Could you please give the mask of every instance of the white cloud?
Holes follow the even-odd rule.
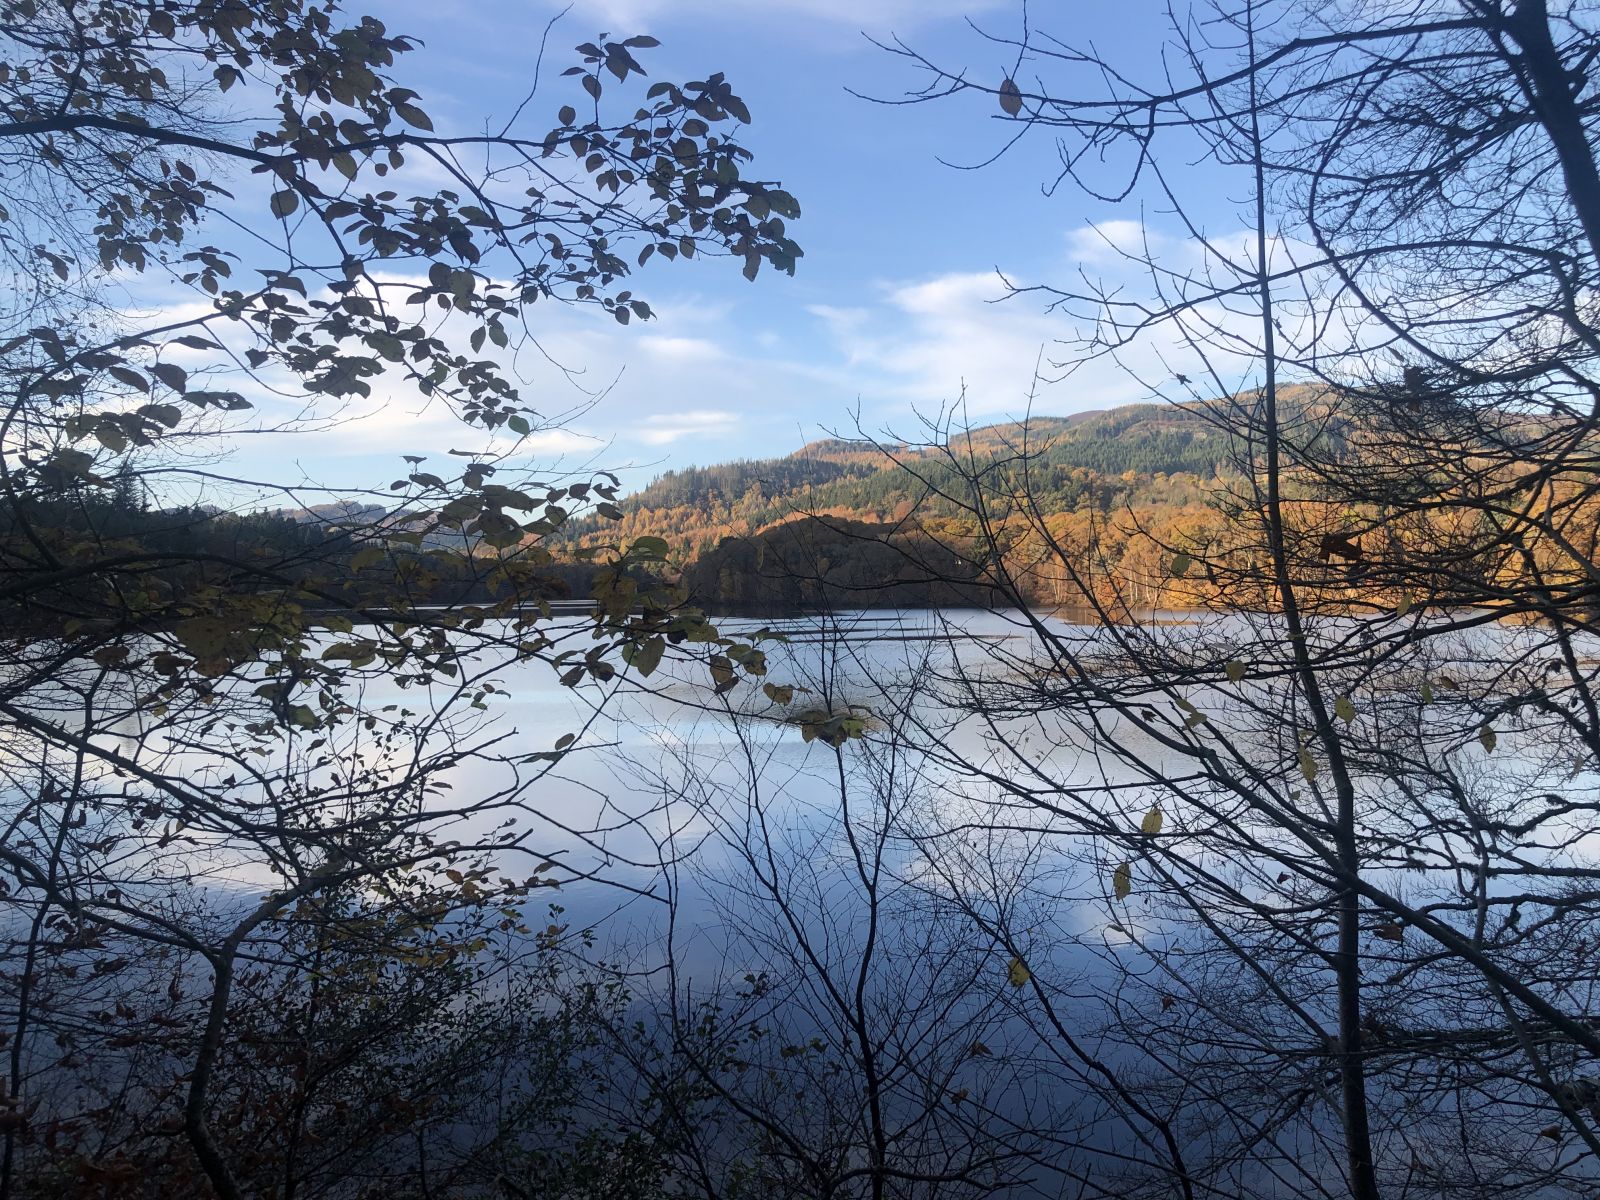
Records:
[[[841,368],[870,411],[889,405],[889,412],[939,407],[964,395],[968,411],[976,415],[1020,411],[1026,406],[1042,351],[1064,332],[1062,321],[1042,313],[1030,298],[1006,300],[1005,283],[992,272],[959,272],[881,286],[879,304],[846,308],[817,305],[810,310],[823,324],[842,360]]]
[[[735,432],[743,422],[740,414],[725,410],[694,410],[668,414],[653,414],[645,419],[637,435],[648,445],[668,445],[688,436],[719,436]]]
[[[1256,323],[1248,311],[1206,302],[1190,314],[1186,330],[1173,321],[1148,330],[1112,354],[1101,342],[1091,354],[1085,349],[1102,309],[1088,297],[1046,311],[1054,295],[1025,292],[1011,296],[1004,280],[992,272],[950,272],[921,279],[882,284],[875,304],[844,306],[813,304],[809,309],[834,347],[838,373],[862,399],[866,423],[904,422],[908,411],[937,412],[960,400],[973,421],[991,421],[1024,414],[1059,415],[1146,400],[1185,373],[1201,391],[1248,385],[1258,365],[1253,350]],[[1073,267],[1098,254],[1106,289],[1128,301],[1146,294],[1150,282],[1142,269],[1117,250],[1141,251],[1148,241],[1153,256],[1178,269],[1191,269],[1207,256],[1197,244],[1145,229],[1139,222],[1119,220],[1071,231],[1066,240],[1075,260],[1044,264],[1040,272],[1047,280],[1072,286]],[[1189,333],[1201,339],[1218,378],[1211,380]],[[1241,240],[1231,235],[1218,243],[1233,252]],[[1012,276],[1012,283],[1025,288],[1032,280]],[[1122,319],[1134,320],[1135,311],[1124,309]]]
[[[1157,232],[1148,230],[1142,222],[1129,219],[1111,219],[1071,230],[1067,236],[1069,254],[1078,263],[1101,265],[1126,262],[1129,255],[1139,255],[1148,251],[1154,257],[1168,240]]]
[[[596,435],[575,430],[559,428],[533,432],[519,444],[520,449],[531,454],[565,456],[581,454],[593,454],[605,444],[604,440]]]
[[[637,340],[638,349],[655,358],[687,363],[692,362],[705,362],[724,359],[728,356],[723,348],[708,339],[653,335],[646,335]]]
[[[583,309],[545,305],[530,314],[537,344],[514,345],[501,359],[518,383],[523,402],[547,415],[549,426],[523,442],[516,453],[526,466],[639,468],[624,481],[634,487],[662,466],[782,454],[830,430],[849,432],[855,410],[868,428],[916,434],[914,411],[936,412],[961,398],[975,423],[1000,420],[1023,413],[1064,414],[1142,400],[1181,372],[1203,379],[1177,329],[1156,330],[1119,354],[1068,366],[1094,307],[1083,303],[1078,317],[1045,311],[1049,297],[1039,292],[1008,297],[1007,283],[992,271],[954,271],[811,294],[805,309],[737,304],[686,291],[650,296],[659,318],[622,328]],[[267,476],[287,459],[310,478],[341,482],[391,478],[400,454],[428,454],[441,463],[448,448],[481,453],[508,452],[516,439],[465,426],[443,401],[428,401],[400,379],[384,379],[367,400],[315,405],[308,415],[292,397],[254,394],[264,425],[308,423],[319,432],[256,435],[239,443]],[[1068,285],[1091,255],[1105,255],[1088,275],[1131,298],[1148,294],[1148,279],[1114,250],[1159,245],[1161,262],[1200,277],[1205,253],[1193,241],[1116,219],[1064,233],[1057,255],[1012,278],[1021,286],[1040,280]],[[1240,352],[1219,359],[1219,368],[1242,380],[1254,367],[1247,354],[1255,331],[1247,314],[1212,305],[1193,314],[1236,342]],[[1213,239],[1214,253],[1241,254],[1254,248],[1232,230]],[[1275,259],[1294,251],[1289,244],[1274,244]]]

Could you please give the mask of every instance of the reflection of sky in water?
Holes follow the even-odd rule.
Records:
[[[942,705],[958,666],[990,676],[1006,672],[995,656],[1028,659],[1034,646],[1029,631],[1007,615],[976,612],[844,613],[824,621],[770,622],[787,640],[765,642],[769,682],[798,689],[788,712],[855,705],[880,715],[865,741],[845,746],[843,780],[832,748],[805,740],[753,682],[744,682],[724,699],[711,696],[701,648],[683,647],[648,681],[564,688],[543,664],[509,664],[491,675],[505,694],[492,697],[478,733],[506,738],[500,751],[520,756],[549,750],[564,733],[583,731],[576,749],[523,796],[522,842],[496,856],[506,874],[520,880],[551,856],[573,877],[529,904],[529,924],[542,928],[544,900],[562,905],[561,924],[600,928],[603,956],[649,965],[670,962],[702,991],[781,964],[798,931],[825,949],[829,965],[844,971],[863,946],[865,898],[839,818],[845,801],[865,833],[878,827],[880,805],[892,801],[896,831],[884,849],[894,888],[880,915],[883,964],[874,985],[890,996],[921,968],[913,953],[932,943],[974,971],[973,1005],[995,1005],[982,1038],[995,1046],[1026,1042],[1004,983],[1007,955],[950,901],[959,895],[991,914],[1009,903],[1009,927],[1032,971],[1056,990],[1070,1013],[1139,954],[1130,937],[1174,942],[1192,934],[1166,925],[1138,893],[1121,905],[1108,902],[1104,850],[1035,811],[998,807],[999,789],[955,764],[961,759],[1009,778],[1031,770],[1058,786],[1128,789],[1117,800],[1133,822],[1160,792],[1126,761],[1132,755],[1159,772],[1181,760],[1127,721],[1109,720],[1098,743],[1067,713],[1020,713],[999,723],[1013,750],[996,752],[985,724]],[[1441,639],[1430,654],[1464,686],[1505,671],[1538,671],[1543,634],[1498,625]],[[1539,759],[1539,738],[1505,719],[1493,754],[1471,741],[1450,753],[1464,783],[1478,789],[1552,787],[1552,767]],[[1153,626],[1147,635],[1211,668],[1272,628],[1272,618],[1209,617]],[[199,751],[178,751],[141,732],[131,713],[110,741],[150,765],[199,780],[214,768]],[[449,771],[450,796],[465,803],[507,786],[512,767],[471,759]],[[1265,738],[1256,715],[1214,693],[1189,695],[1219,730]],[[367,687],[363,703],[427,708],[430,692],[379,679]],[[1056,630],[1115,671],[1108,632],[1057,622]],[[491,835],[503,813],[441,825],[439,836],[471,845]],[[1419,686],[1415,668],[1401,665],[1377,682],[1399,696]],[[1038,1091],[1077,1086],[1046,1062],[1030,1078]],[[212,877],[260,886],[266,878],[233,863]],[[765,876],[797,902],[786,915],[760,883]],[[1593,861],[1596,832],[1564,851]],[[723,632],[744,637],[763,627],[758,622],[728,621]],[[1593,795],[1596,779],[1586,774],[1558,784]],[[891,743],[896,713],[910,728],[905,747]],[[1382,797],[1383,780],[1370,780],[1366,800]],[[1347,633],[1336,621],[1323,634],[1331,642]]]
[[[807,745],[754,683],[744,682],[724,700],[710,695],[700,647],[679,647],[651,680],[562,688],[550,668],[538,663],[505,664],[490,675],[505,694],[490,697],[488,714],[472,714],[480,736],[503,736],[499,752],[523,755],[548,750],[563,733],[581,733],[576,749],[526,793],[523,850],[503,856],[508,872],[520,877],[550,853],[580,876],[601,870],[639,887],[649,884],[650,864],[701,842],[706,873],[718,865],[712,808],[742,805],[753,788],[770,808],[798,821],[809,811],[826,817],[838,804],[833,755],[824,745]],[[790,714],[815,706],[838,712],[847,706],[911,716],[919,738],[957,758],[1008,775],[1035,769],[1054,781],[1092,786],[1138,781],[1125,760],[1130,752],[1160,770],[1178,761],[1128,722],[1111,719],[1097,742],[1061,713],[1017,716],[1000,723],[1013,746],[996,757],[983,724],[941,707],[935,693],[949,694],[953,653],[966,671],[994,675],[993,653],[1027,659],[1033,647],[1032,632],[1012,616],[976,611],[899,613],[873,610],[810,620],[723,622],[724,633],[745,637],[768,627],[788,640],[762,642],[768,658],[768,681],[797,687]],[[1525,660],[1543,639],[1537,631],[1493,625],[1437,640],[1431,653],[1463,683]],[[923,825],[982,819],[995,798],[992,786],[934,762],[919,763]],[[141,717],[131,707],[108,744],[158,770],[197,780],[216,772],[201,750],[175,750],[156,736],[140,737]],[[1243,617],[1209,617],[1154,625],[1145,634],[1214,661],[1251,636]],[[1545,768],[1531,761],[1539,747],[1506,723],[1492,765],[1495,773],[1533,787]],[[469,760],[449,770],[450,797],[469,800],[506,786],[513,776],[503,763]],[[366,686],[363,705],[401,704],[420,711],[448,696],[445,686],[402,688],[382,677]],[[506,813],[455,823],[443,834],[468,844],[486,836]],[[1107,639],[1105,631],[1056,621],[1053,628],[1096,656]],[[1226,702],[1216,696],[1197,698],[1220,728],[1231,720]],[[1592,778],[1562,782],[1592,791]],[[1472,774],[1471,746],[1458,757]],[[1394,687],[1415,687],[1417,679],[1390,680]],[[1331,641],[1343,635],[1334,621],[1325,636]],[[862,747],[850,746],[846,758],[858,759]]]
[[[498,750],[520,756],[549,749],[565,733],[581,733],[576,749],[525,794],[521,849],[500,855],[506,872],[520,878],[550,854],[580,877],[599,872],[635,887],[653,887],[654,865],[699,847],[692,882],[698,884],[727,866],[718,821],[757,793],[768,810],[788,821],[827,820],[840,803],[832,750],[807,744],[754,682],[743,682],[726,699],[710,696],[701,647],[677,647],[651,680],[563,688],[549,668],[539,663],[507,664],[490,675],[504,694],[490,697],[488,714],[472,714],[480,735],[504,737]],[[745,637],[769,628],[788,640],[765,640],[769,681],[797,688],[790,714],[814,706],[837,712],[848,706],[911,717],[918,737],[952,757],[1008,775],[1036,770],[1057,783],[1097,786],[1136,783],[1140,777],[1124,761],[1130,752],[1158,770],[1178,762],[1130,722],[1110,719],[1097,742],[1068,717],[1044,712],[1000,723],[1013,746],[996,756],[983,723],[942,708],[936,694],[949,694],[953,654],[966,672],[1004,673],[991,655],[1031,657],[1033,633],[1013,616],[975,611],[855,612],[808,620],[723,622],[724,633]],[[991,813],[996,789],[969,775],[927,760],[917,764],[919,826],[981,821]],[[1461,682],[1514,665],[1543,639],[1538,632],[1495,625],[1439,639],[1432,652]],[[1253,636],[1245,618],[1223,616],[1155,624],[1143,634],[1214,662]],[[117,749],[163,771],[201,780],[212,769],[201,752],[175,750],[156,737],[139,738],[140,717],[132,710],[118,726]],[[468,800],[506,786],[513,776],[504,763],[468,760],[448,772],[449,798]],[[381,677],[367,686],[362,702],[370,708],[394,703],[421,710],[449,695],[444,686],[402,688]],[[1501,734],[1493,771],[1537,784],[1543,764],[1521,771],[1519,760],[1536,751],[1509,726]],[[1112,651],[1105,630],[1053,621],[1054,629],[1095,656]],[[465,844],[486,837],[507,813],[499,812],[439,831]],[[1219,728],[1229,725],[1228,703],[1217,695],[1197,698]],[[851,745],[845,757],[859,767],[864,747]],[[848,786],[870,789],[870,780],[858,770]],[[1324,637],[1335,641],[1343,632],[1333,621]],[[1255,637],[1272,619],[1255,616]],[[1141,802],[1135,790],[1125,800],[1135,812]],[[1577,779],[1570,785],[1593,790],[1593,780]]]

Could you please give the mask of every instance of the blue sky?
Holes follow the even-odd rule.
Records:
[[[828,431],[854,427],[915,433],[918,412],[933,412],[964,394],[971,419],[984,423],[1023,411],[1039,352],[1067,330],[1030,296],[993,305],[1002,292],[996,268],[1025,283],[1117,272],[1121,267],[1104,242],[1162,230],[1161,214],[1098,206],[1076,193],[1042,194],[1055,154],[1048,138],[1032,138],[983,170],[958,170],[938,162],[975,163],[991,155],[1012,130],[980,95],[910,108],[868,104],[846,89],[895,98],[921,80],[861,35],[899,35],[930,57],[997,84],[1011,69],[1010,55],[967,25],[1015,36],[1023,13],[1019,0],[576,0],[555,27],[537,109],[551,112],[577,90],[556,75],[572,46],[599,33],[651,33],[663,44],[642,60],[653,77],[683,79],[723,70],[754,115],[745,137],[762,178],[780,178],[805,211],[791,230],[806,252],[795,279],[765,273],[752,285],[728,261],[681,262],[639,272],[636,286],[658,312],[656,321],[621,328],[593,310],[545,309],[538,330],[543,350],[576,375],[576,384],[529,353],[518,358],[530,401],[546,413],[575,413],[530,447],[544,461],[622,469],[631,488],[669,467],[787,453]],[[527,92],[543,27],[565,4],[524,0],[352,0],[350,12],[370,11],[424,43],[396,72],[417,89],[441,131],[471,132],[511,112]],[[243,467],[345,484],[387,479],[401,454],[475,445],[447,417],[403,396],[375,414],[310,437],[254,439],[239,455]],[[1028,10],[1033,23],[1118,55],[1153,55],[1163,32],[1160,3],[1036,2]],[[1103,365],[1039,390],[1034,411],[1066,413],[1143,399],[1144,385]]]

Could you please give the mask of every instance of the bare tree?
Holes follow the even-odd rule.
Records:
[[[919,701],[924,651],[910,644],[892,688],[880,689],[884,645],[877,633],[824,619],[787,626],[764,695],[731,690],[708,702],[698,722],[679,712],[657,759],[638,759],[631,775],[639,796],[655,795],[664,901],[657,942],[615,957],[637,972],[658,956],[659,978],[640,987],[641,1025],[620,1044],[654,1096],[672,1096],[673,1181],[685,1194],[868,1197],[997,1196],[1049,1191],[1063,1176],[1052,1152],[1066,1142],[1075,1093],[1036,1090],[1029,1071],[1034,1040],[1013,1009],[1017,989],[1003,944],[981,936],[932,869],[921,840],[938,797],[906,720],[892,706]]]
[[[1594,938],[1595,590],[1594,120],[1592,13],[1534,3],[1303,6],[1253,3],[1175,9],[1162,72],[1114,63],[1025,22],[1021,36],[989,38],[1015,56],[1008,78],[981,82],[898,43],[885,47],[927,75],[910,103],[978,94],[1014,126],[1010,152],[1052,136],[1062,185],[1111,201],[1148,201],[1195,254],[1163,257],[1153,234],[1122,257],[1148,285],[1140,296],[1120,281],[1019,287],[1077,323],[1061,365],[1110,358],[1217,427],[1236,449],[1215,521],[1161,546],[1159,591],[1203,607],[1172,624],[1105,589],[1089,549],[1058,542],[1029,482],[1037,450],[1025,425],[1000,461],[975,461],[938,430],[948,471],[904,463],[960,512],[1027,640],[995,649],[989,670],[955,670],[947,692],[987,728],[981,754],[929,739],[951,774],[1044,837],[1065,839],[1068,871],[1036,903],[1102,902],[1113,923],[1079,939],[1114,977],[1082,1028],[1122,1045],[1101,1086],[1123,1120],[1154,1138],[1147,1183],[1156,1193],[1525,1194],[1590,1187],[1595,1169],[1593,967],[1571,952]],[[1235,237],[1194,203],[1185,164],[1196,152],[1243,193]],[[1103,623],[1092,631],[1064,626],[1030,605],[1040,564],[1066,578]],[[1041,1006],[1063,984],[1034,971]],[[1081,752],[1041,758],[1039,744]]]

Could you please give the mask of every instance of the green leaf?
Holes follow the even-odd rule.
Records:
[[[325,649],[319,657],[324,661],[342,659],[347,660],[351,668],[359,668],[370,664],[376,659],[375,647],[369,642],[335,643]]]
[[[779,189],[771,189],[764,194],[768,205],[772,211],[787,219],[798,219],[802,214],[797,200],[789,192]]]
[[[395,103],[394,112],[404,120],[407,124],[425,131],[432,132],[434,127],[430,118],[423,110],[409,103]]]
[[[394,335],[381,331],[375,331],[367,335],[367,343],[383,358],[392,362],[403,362],[405,354],[404,344]]]
[[[1192,564],[1192,556],[1186,553],[1179,553],[1173,558],[1170,569],[1173,576],[1178,577],[1184,576]]]
[[[1495,730],[1486,723],[1479,729],[1478,739],[1486,752],[1492,753],[1496,747],[1498,739]]]
[[[629,556],[634,558],[661,561],[665,561],[669,551],[669,545],[664,539],[654,536],[644,536],[636,539],[629,548]]]
[[[1243,679],[1247,671],[1245,664],[1237,660],[1230,660],[1225,665],[1225,674],[1230,682],[1237,683]]]
[[[291,189],[283,189],[272,194],[270,204],[272,215],[278,218],[284,218],[290,215],[298,208],[299,198],[296,192]]]
[[[632,649],[628,662],[641,676],[648,677],[659,667],[666,645],[666,640],[658,635]]]
[[[1395,607],[1395,615],[1402,618],[1406,616],[1413,606],[1413,599],[1410,593],[1402,593]]]
[[[1335,701],[1334,711],[1337,716],[1348,724],[1354,721],[1357,715],[1356,707],[1350,698],[1346,696],[1341,696]]]
[[[150,385],[148,380],[138,372],[125,366],[113,365],[108,368],[109,373],[120,382],[141,391],[148,392]]]
[[[186,649],[199,658],[212,658],[220,655],[231,640],[236,628],[233,623],[218,617],[200,616],[179,621],[173,630]]]

